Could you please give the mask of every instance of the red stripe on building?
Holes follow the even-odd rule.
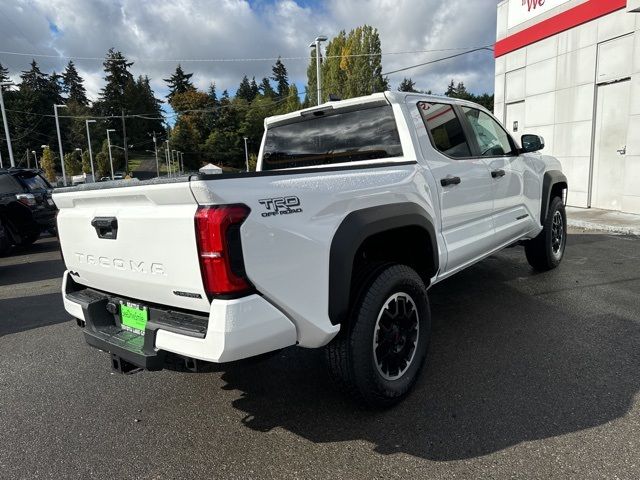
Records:
[[[531,44],[580,25],[615,11],[626,7],[627,0],[589,0],[584,3],[545,20],[539,23],[496,42],[494,50],[494,54],[496,58]]]

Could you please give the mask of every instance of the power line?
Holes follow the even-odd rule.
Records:
[[[383,76],[389,75],[400,72],[423,66],[458,57],[479,51],[485,50],[492,51],[493,49],[487,46],[483,46],[485,47],[480,47],[470,50],[456,54],[441,58],[417,64],[399,69],[387,72],[380,74]]]
[[[22,52],[0,51],[0,54],[38,58],[48,58],[70,60],[107,61],[120,62],[124,61],[145,62],[184,63],[217,63],[240,62],[261,62],[283,60],[289,61],[298,60],[311,60],[311,56],[278,57],[234,58],[193,58],[179,59],[140,57],[131,57],[114,59],[109,57],[89,57],[45,54]],[[482,46],[458,47],[435,49],[427,49],[406,51],[373,53],[352,54],[338,55],[326,55],[322,58],[328,59],[333,58],[351,58],[402,55],[467,50],[472,49],[491,48],[491,44]]]

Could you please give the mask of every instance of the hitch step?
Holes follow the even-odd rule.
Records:
[[[113,370],[114,370],[122,374],[131,374],[139,372],[143,370],[142,368],[135,365],[125,360],[119,356],[115,354],[111,354],[111,363]]]

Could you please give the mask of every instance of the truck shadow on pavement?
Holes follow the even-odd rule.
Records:
[[[433,323],[433,333],[427,365],[413,393],[394,409],[381,412],[361,409],[334,389],[325,371],[321,351],[289,349],[264,362],[229,366],[222,375],[228,389],[242,392],[234,407],[246,413],[243,423],[250,429],[265,432],[279,426],[315,443],[361,440],[370,443],[378,453],[389,454],[400,452],[437,461],[457,460],[485,455],[523,442],[557,436],[602,425],[627,414],[640,384],[640,357],[637,346],[640,339],[640,327],[637,300],[640,288],[637,272],[627,268],[627,274],[605,269],[598,262],[611,262],[611,258],[594,259],[587,266],[569,250],[564,264],[556,271],[535,275],[527,267],[522,250],[518,248],[502,252],[430,289]],[[572,235],[569,245],[583,242],[601,248],[608,237]]]

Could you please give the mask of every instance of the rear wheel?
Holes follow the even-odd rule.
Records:
[[[406,396],[415,383],[424,364],[430,337],[430,311],[425,287],[419,275],[409,267],[402,265],[387,265],[369,277],[354,305],[350,321],[333,341],[326,347],[326,357],[330,372],[340,386],[362,403],[379,408],[390,407]]]
[[[565,208],[561,198],[555,196],[551,202],[543,227],[543,229],[537,237],[525,243],[525,249],[526,257],[530,265],[535,269],[541,271],[546,271],[557,267],[563,258],[566,244],[566,235],[567,225]]]

